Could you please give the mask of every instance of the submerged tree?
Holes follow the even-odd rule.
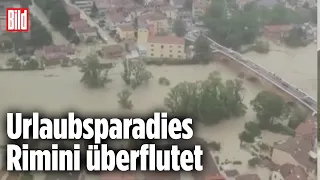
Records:
[[[268,91],[261,91],[255,98],[255,99],[250,102],[251,105],[256,113],[257,118],[259,122],[262,127],[265,127],[269,125],[273,125],[275,119],[283,119],[289,116],[290,109],[282,97],[272,92]]]
[[[123,63],[124,70],[121,74],[121,76],[125,83],[133,88],[135,88],[143,84],[146,84],[152,77],[152,73],[147,70],[146,69],[143,63],[139,61],[134,62],[130,60],[124,60]]]
[[[243,142],[251,143],[255,142],[254,141],[255,136],[254,135],[249,133],[245,131],[244,131],[239,134],[240,146],[242,146]]]
[[[132,94],[129,90],[126,89],[118,93],[119,100],[118,101],[119,105],[123,108],[128,109],[132,109],[133,105],[131,100],[129,100],[129,99]]]
[[[195,53],[194,58],[198,61],[205,62],[203,63],[208,63],[212,58],[212,51],[210,47],[210,44],[206,37],[202,36],[199,36],[195,42]]]
[[[243,116],[246,112],[246,106],[243,104],[242,91],[244,91],[241,81],[237,80],[230,80],[224,83],[223,82],[218,72],[214,72],[209,75],[207,80],[194,83],[186,82],[181,83],[172,88],[168,95],[169,96],[165,98],[164,102],[166,106],[172,113],[179,114],[186,114],[191,115],[200,120],[204,123],[209,124],[216,123],[223,119],[228,118],[232,116]]]
[[[90,88],[101,88],[105,86],[105,84],[111,82],[111,79],[108,78],[108,73],[110,69],[111,68],[102,68],[100,64],[96,55],[91,55],[93,54],[89,55],[85,58],[85,62],[82,67],[81,72],[83,72],[83,75],[80,81]]]
[[[18,58],[12,57],[8,59],[7,58],[6,65],[7,66],[12,69],[18,70],[22,68],[22,63]]]

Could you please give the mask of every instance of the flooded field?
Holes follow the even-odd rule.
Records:
[[[94,90],[88,89],[82,85],[79,81],[82,75],[77,68],[56,68],[35,72],[2,72],[0,77],[1,89],[1,94],[0,109],[3,113],[11,107],[27,110],[32,110],[37,109],[49,113],[55,113],[64,112],[71,109],[88,114],[100,113],[109,114],[120,114],[125,112],[118,105],[117,93],[126,87],[120,76],[122,69],[121,63],[109,72],[113,81],[103,89]],[[152,72],[154,77],[148,85],[140,87],[134,90],[131,98],[134,105],[133,112],[140,112],[138,113],[150,112],[153,108],[163,106],[163,100],[170,88],[182,81],[195,81],[205,79],[211,71],[217,70],[221,72],[223,79],[234,79],[237,75],[222,65],[215,63],[210,65],[178,66],[147,66],[148,70]],[[204,127],[200,126],[198,131],[199,135],[208,141],[218,141],[222,143],[222,152],[218,154],[221,160],[239,160],[244,163],[237,168],[241,174],[249,171],[247,167],[247,161],[252,157],[249,153],[240,149],[238,135],[243,129],[245,121],[255,120],[255,114],[249,105],[248,113],[244,117],[237,119],[231,119],[214,126]],[[245,81],[245,100],[247,104],[263,89],[263,88]],[[286,137],[267,132],[263,132],[264,140],[270,141],[270,144],[278,140],[282,140]],[[158,83],[158,77],[166,77],[172,82],[170,87],[160,86]],[[268,179],[268,172],[264,169],[262,173],[267,176],[261,180]],[[45,77],[45,75],[50,75],[53,77]]]

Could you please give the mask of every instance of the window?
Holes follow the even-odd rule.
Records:
[[[178,58],[181,58],[181,55],[178,55]]]
[[[174,57],[172,56],[174,55],[169,55],[170,58]]]
[[[178,52],[179,53],[181,53],[180,49]]]
[[[151,49],[151,51],[154,51],[154,49]]]
[[[172,52],[172,50],[169,51]]]
[[[154,56],[153,52],[151,55],[152,56]]]
[[[151,43],[151,47],[154,47],[153,43],[152,45]]]
[[[165,48],[164,47],[164,45],[161,45],[161,49]]]
[[[171,44],[170,47],[171,48],[172,48]]]
[[[161,57],[163,57],[163,54],[161,54]]]
[[[178,48],[181,48],[181,46],[178,46]]]

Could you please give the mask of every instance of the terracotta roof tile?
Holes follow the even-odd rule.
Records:
[[[266,31],[278,33],[276,32],[286,32],[290,31],[293,27],[292,25],[266,25],[268,26],[264,26],[264,28]]]
[[[119,28],[123,31],[134,31],[135,29],[132,24],[125,24],[121,25],[118,25],[118,29]]]
[[[256,174],[246,174],[244,175],[240,175],[235,178],[235,180],[261,180],[259,176]]]
[[[291,164],[287,163],[285,164],[283,164],[280,168],[279,170],[281,175],[284,177],[287,177],[289,174],[290,176],[290,174],[292,170],[295,166]]]
[[[80,14],[80,12],[78,11],[79,10],[74,7],[68,5],[66,6],[65,7],[68,15],[73,15]]]
[[[317,132],[316,121],[312,120],[307,120],[305,121],[298,125],[299,126],[295,129],[295,133],[301,135],[316,134]]]
[[[101,175],[101,180],[136,180],[136,174],[133,172],[106,172]]]
[[[303,139],[300,137],[290,137],[286,142],[279,144],[275,145],[274,148],[277,149],[281,150],[288,153],[301,165],[310,170],[312,170],[316,168],[316,164],[311,161],[310,160],[309,152],[313,150],[313,142],[309,140]]]
[[[85,28],[89,26],[86,20],[80,19],[82,20],[75,21],[71,21],[70,24],[71,28],[72,26],[72,29],[77,30]]]
[[[302,167],[297,166],[293,168],[291,174],[285,177],[284,180],[306,180],[308,179],[308,175],[304,170]]]
[[[149,36],[148,42],[151,43],[170,44],[179,44],[184,45],[185,41],[184,38],[175,36],[151,36],[150,38]]]
[[[144,175],[144,180],[176,180],[180,179],[180,172],[147,172],[143,173]]]

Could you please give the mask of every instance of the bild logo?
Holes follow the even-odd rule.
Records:
[[[29,30],[29,12],[28,8],[7,8],[6,11],[6,31],[9,32],[28,32]]]

